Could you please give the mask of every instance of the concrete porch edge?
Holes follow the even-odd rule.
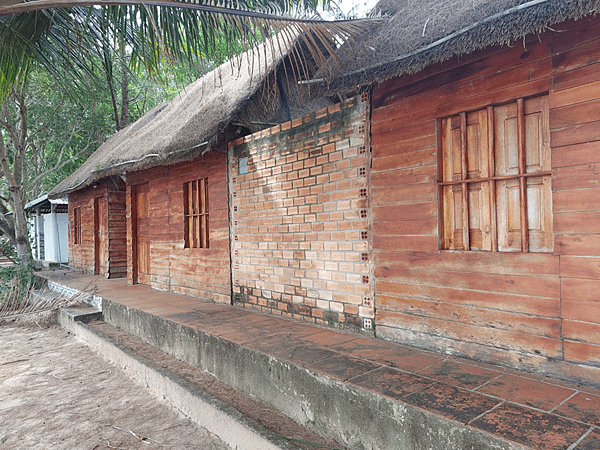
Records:
[[[526,448],[456,422],[334,379],[294,364],[181,324],[118,303],[104,298],[103,303],[104,320],[114,326],[138,337],[171,355],[208,372],[235,388],[262,400],[321,435],[343,443],[352,449],[390,449],[417,450],[425,448],[443,448],[449,450],[514,450]]]
[[[198,425],[207,429],[216,435],[233,448],[248,450],[258,449],[273,450],[294,450],[298,447],[248,418],[232,407],[213,397],[182,378],[169,372],[88,326],[86,322],[97,318],[98,312],[90,312],[90,308],[60,309],[55,320],[65,329],[78,338],[95,351],[126,372],[140,384],[144,385],[156,396],[163,399]]]

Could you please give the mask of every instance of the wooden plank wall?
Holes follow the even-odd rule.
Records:
[[[127,255],[129,280],[133,283],[132,261],[131,186],[149,182],[148,203],[152,234],[150,238],[150,285],[155,288],[228,303],[231,299],[227,189],[227,161],[225,153],[213,152],[191,162],[164,167],[158,167],[137,173],[127,174]],[[205,177],[208,178],[209,200],[209,222],[210,244],[208,249],[197,248],[189,249],[184,248],[184,232],[183,183]]]
[[[553,360],[571,363],[600,364],[600,153],[600,40],[600,20],[565,23],[548,32],[506,48],[495,47],[433,66],[416,75],[390,80],[374,87],[372,122],[372,190],[373,244],[376,284],[376,333],[380,337],[531,370],[547,365]],[[547,93],[551,102],[550,125],[551,131],[555,249],[553,253],[507,253],[439,251],[437,171],[437,119],[449,115]],[[547,371],[568,372],[567,366],[557,369],[555,365]]]
[[[107,204],[108,216],[107,231],[108,247],[107,254],[109,263],[108,272],[108,278],[118,278],[125,277],[127,273],[126,223],[125,210],[125,202],[126,186],[124,181],[120,177],[115,179],[115,182],[109,182],[107,189]]]
[[[100,269],[99,274],[104,275],[108,278],[124,277],[126,273],[125,222],[125,183],[119,178],[103,180],[91,186],[69,194],[69,220],[70,224],[69,247],[69,261],[74,268],[91,274],[95,273],[95,238],[94,217],[95,199],[102,198],[101,204],[105,210],[100,216],[103,222],[100,226],[101,231],[100,238]],[[73,215],[74,207],[81,207],[81,244],[72,245]]]
[[[552,64],[553,86],[550,121],[552,145],[555,252],[560,258],[562,313],[562,332],[564,343],[564,357],[568,361],[600,365],[600,95],[600,20],[580,24],[557,36],[553,48],[554,52]]]
[[[94,264],[94,198],[103,195],[102,187],[107,188],[103,182],[102,186],[91,187],[74,192],[69,195],[69,264],[77,270],[93,274],[95,269]],[[81,207],[81,240],[79,244],[74,244],[73,234],[74,226],[74,208]]]

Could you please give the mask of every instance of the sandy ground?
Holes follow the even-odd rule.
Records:
[[[94,353],[86,346],[57,326],[28,326],[0,325],[0,449],[47,450],[57,449],[64,450],[145,449],[188,449],[223,450],[231,448],[206,430],[197,426],[165,404],[160,402],[147,391],[127,377],[123,372]]]

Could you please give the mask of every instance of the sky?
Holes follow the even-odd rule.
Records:
[[[378,2],[374,0],[341,0],[337,2],[340,4],[342,10],[347,14],[351,11],[359,17],[364,17],[375,5]]]
[[[334,3],[337,3],[346,15],[352,11],[353,15],[360,17],[364,17],[376,4],[378,0],[330,0]]]

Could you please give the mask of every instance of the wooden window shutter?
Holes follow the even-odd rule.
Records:
[[[470,249],[479,250],[491,250],[490,223],[490,204],[489,183],[485,182],[467,183],[469,206],[469,237]],[[467,114],[467,180],[489,178],[488,149],[488,134],[487,109]]]
[[[81,212],[81,207],[75,207],[73,210],[73,227],[72,232],[73,236],[72,237],[74,245],[82,243]]]
[[[498,232],[498,251],[521,251],[544,252],[553,251],[552,221],[550,141],[549,132],[549,111],[547,97],[540,97],[495,108],[496,144],[496,176],[501,177],[514,177],[498,181],[496,185]],[[529,175],[522,178],[522,174]],[[539,173],[539,177],[533,175]]]
[[[486,110],[476,112],[467,114],[464,113],[441,121],[442,179],[444,183],[441,189],[442,206],[441,213],[443,218],[442,235],[442,249],[472,249],[491,250],[490,225],[489,184],[484,182],[468,182],[477,179],[489,177],[488,127]]]
[[[553,251],[550,146],[547,96],[526,100],[520,99],[510,104],[459,114],[439,121],[440,173],[440,233],[442,249],[500,251]]]
[[[209,215],[208,192],[208,180],[205,178],[184,183],[184,244],[185,248],[209,248]]]
[[[441,186],[440,193],[441,206],[440,211],[442,249],[462,248],[462,223],[460,222],[462,215],[462,203],[460,195],[455,195],[456,186],[451,184],[445,184]],[[441,168],[440,179],[444,182],[454,181],[453,176],[455,172],[456,148],[460,146],[460,141],[454,142],[457,126],[452,124],[452,118],[447,118],[442,120],[440,124],[441,134],[440,140]]]

